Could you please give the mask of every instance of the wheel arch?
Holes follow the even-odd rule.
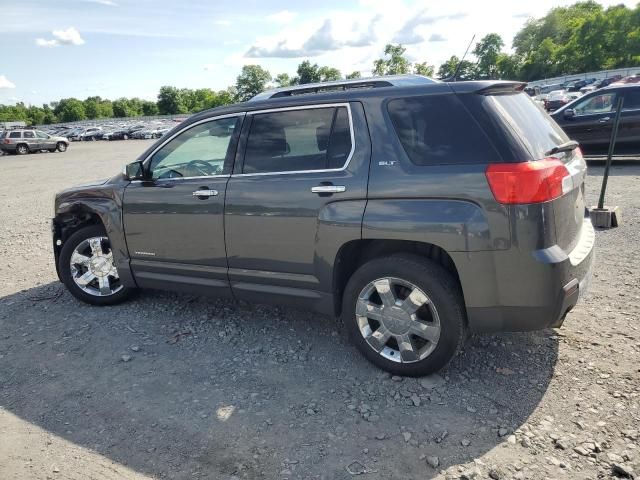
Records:
[[[58,261],[60,252],[65,241],[77,231],[88,226],[97,225],[102,225],[106,232],[111,244],[115,263],[122,281],[126,286],[137,287],[130,269],[128,251],[124,235],[122,220],[122,204],[111,198],[75,198],[57,206],[56,214],[52,222],[53,244],[56,267],[58,270]]]
[[[461,285],[458,270],[450,254],[438,245],[426,242],[380,239],[362,239],[346,242],[338,251],[334,262],[333,283],[334,311],[337,317],[341,316],[343,293],[349,279],[360,266],[373,259],[402,253],[411,254],[434,261],[450,273],[458,284]]]

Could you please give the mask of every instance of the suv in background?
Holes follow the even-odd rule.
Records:
[[[53,136],[39,130],[29,129],[14,129],[5,131],[2,137],[0,137],[0,150],[6,153],[16,153],[21,155],[44,150],[51,152],[59,151],[60,152],[65,152],[69,144],[68,138],[63,137]]]
[[[494,81],[442,83],[419,76],[394,76],[282,88],[263,93],[250,101],[195,114],[164,136],[119,174],[108,180],[63,191],[56,196],[52,230],[57,275],[76,298],[95,305],[111,305],[125,300],[138,288],[157,288],[295,306],[340,318],[359,351],[377,366],[398,375],[424,375],[442,368],[462,346],[468,332],[525,331],[560,326],[589,284],[595,235],[584,204],[585,162],[576,144],[523,91],[523,83]]]
[[[552,118],[561,126],[570,138],[579,142],[584,147],[607,147],[610,142],[615,116],[618,98],[624,98],[616,145],[622,148],[631,147],[632,151],[640,152],[640,84],[613,84],[589,93],[563,106],[551,114]]]

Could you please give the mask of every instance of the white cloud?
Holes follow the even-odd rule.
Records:
[[[115,2],[111,0],[85,0],[86,2],[99,4],[107,6],[111,6],[115,7],[119,5]]]
[[[231,21],[227,20],[222,20],[222,19],[220,20],[215,20],[213,23],[220,26],[229,26],[231,25]]]
[[[358,22],[339,21],[329,18],[325,19],[319,28],[312,29],[300,28],[296,32],[303,32],[314,31],[311,35],[304,37],[299,34],[283,34],[282,38],[270,39],[265,39],[256,43],[245,53],[245,57],[252,58],[294,58],[319,56],[327,52],[335,51],[344,47],[365,47],[374,44],[377,38],[375,30],[377,23],[382,19],[379,14],[369,20],[364,30]]]
[[[282,10],[282,11],[266,16],[267,20],[278,23],[290,23],[298,15],[288,10]]]
[[[63,45],[73,45],[77,46],[82,45],[85,43],[78,30],[74,27],[70,27],[65,30],[54,30],[52,33],[53,39],[36,38],[36,45],[42,47],[53,47]]]
[[[12,89],[16,87],[14,83],[7,79],[7,77],[3,75],[0,75],[0,89]]]

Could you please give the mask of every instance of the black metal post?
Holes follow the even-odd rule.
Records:
[[[603,209],[604,205],[604,201],[608,179],[612,158],[614,151],[621,114],[624,98],[622,94],[619,95],[616,107],[616,112],[609,146],[607,159],[603,177],[600,195],[598,203],[598,209]]]

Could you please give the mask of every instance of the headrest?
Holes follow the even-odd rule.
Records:
[[[316,128],[316,134],[317,146],[319,151],[323,151],[327,150],[329,142],[330,132],[330,125],[322,125]]]

